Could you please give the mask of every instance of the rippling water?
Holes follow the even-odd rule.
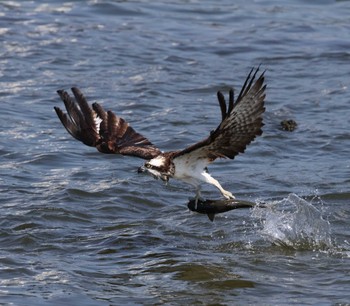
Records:
[[[349,1],[234,1],[174,1],[162,3],[143,1],[96,1],[53,1],[1,1],[0,6],[0,212],[0,304],[6,305],[223,304],[307,304],[339,305],[350,302],[349,236],[350,170],[349,104],[350,6]],[[62,127],[53,110],[54,105],[62,106],[55,90],[79,86],[91,102],[97,101],[120,115],[164,150],[183,148],[206,136],[220,121],[220,113],[215,94],[232,86],[238,90],[251,67],[260,64],[265,70],[268,84],[264,133],[243,154],[232,161],[220,161],[210,167],[210,172],[239,198],[256,202],[265,201],[266,209],[238,210],[218,215],[213,223],[204,215],[189,212],[185,204],[194,193],[188,186],[174,181],[168,186],[136,172],[142,161],[131,158],[104,155],[73,140]],[[299,125],[293,133],[280,130],[279,124],[282,119],[295,119]],[[220,197],[216,189],[204,185],[204,196],[210,198]]]

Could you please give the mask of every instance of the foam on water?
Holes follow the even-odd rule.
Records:
[[[295,194],[290,194],[288,197],[281,200],[268,203],[266,208],[258,208],[253,210],[253,216],[260,219],[262,227],[260,234],[265,238],[275,244],[281,246],[285,246],[297,249],[309,249],[316,250],[328,249],[332,247],[331,231],[329,222],[324,219],[320,210],[315,207],[312,203],[305,200]]]

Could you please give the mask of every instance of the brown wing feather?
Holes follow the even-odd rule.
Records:
[[[78,88],[72,88],[75,100],[65,91],[61,90],[57,91],[64,103],[67,111],[67,114],[57,107],[54,108],[59,118],[64,126],[71,135],[78,140],[89,146],[96,147],[101,153],[116,153],[134,156],[146,159],[150,159],[157,156],[161,153],[159,149],[154,146],[149,140],[134,130],[124,119],[117,116],[111,111],[106,112],[99,103],[94,103],[91,108],[82,93]]]
[[[264,86],[264,73],[261,74],[257,81],[253,84],[254,80],[259,69],[258,67],[252,77],[253,68],[250,72],[235,103],[234,98],[233,90],[230,90],[229,103],[227,108],[225,99],[221,92],[218,92],[218,98],[222,116],[222,121],[215,131],[211,132],[210,136],[204,140],[193,145],[177,153],[173,158],[178,158],[187,154],[192,154],[199,158],[207,159],[212,161],[219,157],[225,157],[233,159],[237,155],[244,152],[247,145],[251,143],[257,136],[262,134],[263,119],[261,115],[265,112],[264,104],[266,84]]]

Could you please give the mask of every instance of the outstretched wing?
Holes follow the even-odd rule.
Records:
[[[150,159],[157,156],[161,153],[159,149],[154,146],[149,140],[134,130],[124,119],[117,116],[111,111],[106,112],[99,103],[94,103],[91,108],[81,92],[78,88],[72,88],[75,99],[70,96],[65,90],[57,90],[57,92],[66,106],[67,114],[57,107],[54,108],[59,118],[64,126],[71,135],[78,140],[89,146],[96,147],[101,153],[117,153],[125,155],[129,155],[139,157],[145,159]]]
[[[215,130],[211,132],[210,136],[204,140],[176,153],[174,159],[179,158],[183,158],[188,161],[205,160],[208,164],[219,157],[224,158],[226,157],[232,159],[237,155],[244,152],[247,145],[251,143],[257,136],[262,134],[263,119],[261,115],[265,112],[264,104],[266,84],[264,86],[264,74],[263,72],[254,84],[254,80],[259,69],[258,67],[252,76],[253,68],[250,72],[240,92],[236,101],[234,103],[234,93],[232,89],[230,90],[228,107],[222,93],[219,91],[217,95],[221,110],[222,120],[220,124]]]

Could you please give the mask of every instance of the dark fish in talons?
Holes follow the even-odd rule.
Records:
[[[266,206],[262,203],[257,204],[252,202],[242,200],[232,199],[208,200],[203,201],[199,199],[197,203],[197,208],[196,206],[195,199],[191,199],[188,203],[188,208],[192,211],[204,214],[208,214],[207,215],[210,220],[214,222],[215,214],[220,213],[226,212],[232,210],[242,208],[251,208],[256,206],[260,207],[264,207]]]

